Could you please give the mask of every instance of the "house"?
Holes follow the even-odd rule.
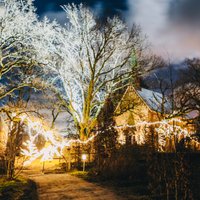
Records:
[[[164,97],[161,93],[150,90],[143,88],[134,88],[133,86],[129,86],[126,90],[121,100],[118,104],[115,110],[114,115],[114,119],[118,133],[118,139],[119,143],[124,144],[135,144],[133,143],[141,144],[145,144],[149,140],[153,140],[156,147],[162,151],[173,151],[175,147],[175,143],[174,138],[172,140],[172,133],[175,133],[177,141],[179,141],[195,131],[194,125],[188,125],[186,120],[182,118],[178,117],[167,120],[163,120],[168,117],[172,107],[170,101],[166,101],[166,97]]]

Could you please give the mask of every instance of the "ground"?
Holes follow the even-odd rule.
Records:
[[[93,183],[90,183],[77,177],[67,174],[36,174],[28,176],[37,183],[38,191],[39,200],[69,200],[67,199],[74,200],[72,199],[79,200],[106,200],[104,199],[113,200],[124,200],[125,198],[116,195],[116,194],[109,190]]]

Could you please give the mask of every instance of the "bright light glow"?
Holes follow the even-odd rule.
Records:
[[[166,120],[165,118],[165,120],[153,122],[149,122],[143,121],[138,123],[134,125],[127,125],[117,126],[113,127],[117,130],[121,130],[123,133],[123,130],[128,128],[132,128],[136,129],[131,133],[136,135],[135,136],[135,140],[138,145],[142,145],[146,143],[147,137],[149,133],[149,128],[152,127],[154,128],[154,134],[155,132],[158,136],[158,150],[160,151],[164,151],[164,148],[166,145],[167,138],[172,140],[175,138],[178,142],[182,139],[186,140],[186,138],[190,138],[193,142],[197,143],[197,141],[190,137],[195,132],[190,131],[186,128],[182,128],[179,124],[185,123],[179,119],[172,119]],[[121,139],[122,143],[123,145],[124,143],[124,142],[121,135],[120,141]]]
[[[82,159],[84,162],[87,158],[87,155],[86,154],[82,154]]]
[[[93,135],[85,141],[81,141],[80,139],[66,139],[60,136],[59,136],[58,132],[54,129],[50,130],[44,123],[42,120],[36,119],[32,117],[24,115],[20,115],[22,116],[20,118],[22,122],[26,122],[27,128],[27,133],[29,137],[27,141],[23,143],[21,150],[22,155],[24,155],[28,159],[24,162],[24,166],[30,165],[32,162],[39,158],[41,158],[41,162],[53,160],[56,157],[62,157],[64,148],[66,147],[70,147],[73,143],[86,144],[93,140],[97,135],[99,133],[97,133]],[[45,143],[44,147],[40,150],[36,147],[36,145],[38,141],[42,137]]]
[[[47,128],[43,121],[34,118],[26,115],[22,115],[21,120],[26,123],[27,127],[27,131],[29,138],[25,143],[24,141],[21,151],[22,153],[27,159],[24,164],[24,166],[30,165],[34,161],[40,158],[41,162],[46,161],[52,160],[56,157],[63,157],[63,151],[65,147],[69,147],[75,143],[83,144],[83,145],[88,143],[94,140],[94,138],[101,132],[97,132],[85,141],[78,139],[66,139],[60,136],[56,130]],[[133,128],[137,131],[134,131],[136,143],[139,145],[145,144],[147,137],[149,133],[149,127],[154,126],[154,133],[158,133],[158,141],[159,151],[164,151],[164,146],[165,148],[167,138],[172,139],[175,137],[179,142],[183,138],[191,138],[192,131],[190,133],[187,129],[177,125],[183,121],[176,119],[172,119],[170,120],[166,120],[154,122],[145,122],[147,121],[140,122],[135,125],[131,125],[115,126],[114,128],[117,130],[123,130],[127,128]],[[36,146],[41,137],[45,140],[45,145],[40,149]],[[82,159],[84,162],[87,158],[87,154],[82,154]],[[111,130],[111,127],[108,127],[107,130]]]

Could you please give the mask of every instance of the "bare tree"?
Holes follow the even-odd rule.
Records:
[[[192,60],[187,60],[186,64],[187,64],[188,69],[182,72],[181,79],[179,85],[180,85],[176,90],[177,107],[185,111],[185,113],[193,113],[192,117],[194,122],[197,124],[197,128],[199,132],[200,122],[200,62],[197,58]]]
[[[5,159],[7,163],[7,177],[8,179],[12,179],[17,175],[15,172],[15,166],[16,156],[19,156],[20,154],[23,141],[27,134],[26,131],[26,127],[27,125],[24,116],[30,116],[28,115],[40,117],[42,116],[37,112],[35,108],[29,104],[28,103],[28,98],[29,100],[28,96],[25,102],[23,95],[19,95],[18,99],[11,100],[7,105],[1,108],[0,111],[3,118],[6,123],[7,129],[7,133],[3,133],[7,135],[6,148],[5,155]],[[23,165],[23,163],[21,163],[21,168],[19,169],[19,173]]]
[[[50,60],[53,62],[50,58],[51,57],[56,48],[54,44],[55,38],[56,37],[55,30],[57,26],[56,22],[51,23],[46,19],[41,22],[39,21],[34,8],[32,0],[5,0],[2,8],[2,12],[0,16],[0,100],[8,95],[12,95],[14,91],[27,86],[33,87],[37,76],[36,73],[42,67],[42,69],[48,71],[49,71],[51,65]],[[49,65],[47,70],[43,67]]]
[[[112,19],[107,19],[106,25],[99,25],[91,11],[81,5],[77,6],[73,5],[63,6],[63,8],[66,13],[68,22],[61,37],[61,44],[59,64],[57,66],[57,70],[64,87],[63,96],[66,100],[68,108],[73,118],[81,138],[81,139],[85,139],[90,135],[92,130],[96,126],[97,117],[108,95],[125,86],[128,84],[130,77],[133,77],[138,70],[139,72],[139,62],[134,62],[134,65],[131,65],[131,58],[138,61],[142,58],[144,46],[143,45],[143,37],[142,37],[139,29],[135,27],[130,31],[124,23],[116,17]]]

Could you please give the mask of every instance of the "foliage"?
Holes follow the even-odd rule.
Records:
[[[149,168],[148,167],[149,181],[149,188],[150,194],[154,200],[154,198],[156,198],[160,197],[162,199],[193,199],[192,195],[191,180],[191,173],[189,167],[189,159],[188,159],[190,155],[186,153],[170,153],[172,154],[165,153],[161,153],[161,154],[149,152],[148,160],[148,164]]]
[[[29,180],[22,178],[20,178],[15,180],[9,181],[4,179],[0,179],[0,199],[5,200],[21,199],[25,199],[36,200],[38,199],[36,192],[36,187],[35,183]]]

